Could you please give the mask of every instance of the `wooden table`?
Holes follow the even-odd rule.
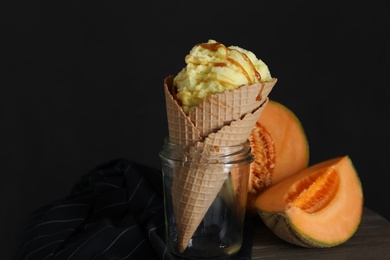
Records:
[[[385,259],[390,260],[390,222],[370,209],[364,208],[362,219],[359,227],[354,236],[344,243],[338,246],[323,249],[315,248],[305,248],[296,246],[288,243],[278,238],[261,222],[260,218],[256,221],[255,225],[252,256],[252,259],[297,259],[301,260],[312,259],[328,259],[332,260],[345,259]]]

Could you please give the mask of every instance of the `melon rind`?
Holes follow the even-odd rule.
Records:
[[[293,225],[289,219],[285,214],[281,213],[275,213],[263,211],[258,211],[259,216],[268,228],[278,237],[283,240],[287,242],[301,247],[310,248],[327,248],[339,245],[345,242],[350,239],[357,230],[358,226],[357,225],[354,232],[350,234],[350,236],[336,242],[332,243],[326,243],[305,235],[294,225]]]

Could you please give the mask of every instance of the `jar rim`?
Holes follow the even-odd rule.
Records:
[[[209,145],[205,144],[204,146],[201,147],[208,147],[212,148],[217,146],[218,147],[227,148],[242,147],[244,145],[250,145],[250,143],[249,139],[246,139],[245,142],[241,143],[242,144],[228,145],[227,146],[221,145]],[[164,138],[164,143],[168,143],[172,145],[186,147],[194,147],[194,145],[184,145],[175,143],[170,141],[170,140],[169,136]]]
[[[254,159],[251,148],[249,139],[241,144],[228,146],[206,145],[200,146],[192,145],[181,145],[176,143],[170,142],[169,137],[165,137],[163,147],[159,154],[161,159],[179,162],[189,162],[200,163],[198,162],[213,164],[235,164],[240,163],[247,164],[251,163]]]

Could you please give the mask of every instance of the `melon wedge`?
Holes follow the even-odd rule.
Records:
[[[299,246],[320,248],[336,246],[345,242],[355,233],[360,223],[363,209],[363,193],[361,183],[358,175],[349,156],[344,156],[325,161],[311,166],[300,172],[285,179],[269,188],[259,195],[255,202],[255,205],[259,215],[268,228],[272,230],[277,236],[288,242]]]

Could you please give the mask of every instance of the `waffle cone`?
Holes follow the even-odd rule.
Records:
[[[182,145],[193,145],[200,140],[200,132],[186,115],[181,108],[177,101],[175,100],[174,95],[175,91],[173,87],[173,76],[168,76],[164,81],[164,88],[166,104],[167,115],[169,135],[169,138],[171,142]]]
[[[184,251],[207,211],[219,192],[229,173],[225,171],[222,164],[209,164],[209,157],[218,156],[218,149],[210,149],[211,147],[241,145],[246,141],[268,101],[268,95],[276,83],[276,79],[270,83],[262,83],[241,87],[237,90],[214,95],[189,111],[188,117],[183,111],[176,99],[172,76],[168,76],[164,81],[169,136],[170,142],[182,145],[191,146],[195,149],[190,149],[188,156],[190,159],[174,168],[172,186],[173,207],[178,235],[178,249],[180,253]]]
[[[272,82],[258,83],[251,85],[245,85],[234,91],[227,91],[223,93],[211,95],[210,97],[196,106],[189,110],[188,115],[191,121],[200,132],[200,136],[203,138],[236,120],[241,119],[245,114],[253,112],[264,103],[277,80],[275,78]]]
[[[183,252],[202,220],[204,216],[220,190],[227,177],[222,164],[211,164],[196,162],[193,161],[184,163],[175,168],[173,173],[172,190],[173,206],[177,228],[178,240],[178,248],[179,252]],[[199,157],[199,161],[203,160]]]

